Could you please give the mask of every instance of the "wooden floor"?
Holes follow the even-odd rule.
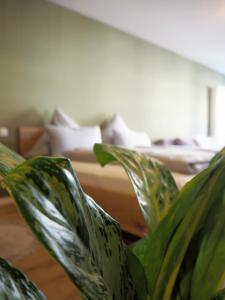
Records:
[[[48,300],[80,300],[79,292],[69,279],[63,270],[45,250],[42,246],[40,246],[27,227],[18,213],[12,200],[8,199],[0,200],[0,256],[6,259],[26,274],[43,292],[47,296]]]

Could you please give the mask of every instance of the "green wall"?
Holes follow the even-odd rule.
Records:
[[[55,106],[59,105],[77,121],[83,124],[94,124],[118,111],[132,128],[146,130],[152,137],[187,136],[206,133],[207,107],[207,87],[225,83],[225,78],[207,68],[146,42],[43,0],[0,0],[0,99],[1,103],[0,116],[0,125],[5,125],[13,128],[19,125],[36,125],[47,121]]]

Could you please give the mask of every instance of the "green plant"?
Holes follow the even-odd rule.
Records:
[[[197,175],[179,191],[172,176],[167,168],[145,156],[132,151],[107,145],[96,144],[94,150],[97,160],[103,165],[116,161],[124,167],[130,179],[135,191],[149,230],[149,235],[128,247],[122,241],[119,224],[100,208],[81,188],[78,180],[69,160],[62,158],[51,158],[39,157],[26,161],[3,146],[0,146],[0,173],[3,177],[3,185],[8,190],[31,229],[40,241],[63,267],[73,282],[80,289],[83,299],[102,300],[131,300],[135,299],[146,300],[214,300],[225,299],[225,292],[222,287],[225,279],[225,156],[221,153],[208,168]],[[22,276],[13,276],[19,273],[10,267],[2,268],[9,265],[1,258],[0,263],[0,299],[46,299],[37,289]],[[16,282],[18,298],[14,297],[5,278],[9,278],[9,282]],[[32,298],[24,296],[23,282],[33,291]]]

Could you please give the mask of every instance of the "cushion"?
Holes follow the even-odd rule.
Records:
[[[173,145],[174,139],[168,138],[160,138],[162,139],[158,139],[153,142],[154,145],[163,145],[161,146],[169,145]]]
[[[114,133],[115,131],[119,132],[128,129],[128,128],[125,122],[122,117],[118,114],[115,114],[111,120],[103,127],[102,132],[102,137],[103,143],[110,144],[114,144]]]
[[[197,146],[197,144],[195,140],[191,138],[175,138],[173,141],[173,145],[184,146]]]
[[[101,143],[101,132],[99,126],[89,127],[72,128],[63,126],[56,126],[48,125],[47,129],[50,139],[51,150],[53,155],[59,155],[67,151],[78,149],[87,149],[91,150],[95,143]]]
[[[50,144],[49,137],[47,131],[40,136],[40,137],[33,146],[25,155],[26,159],[31,157],[40,155],[43,156],[47,156],[51,154]],[[72,120],[72,118],[65,113],[60,107],[57,107],[54,112],[52,118],[50,122],[50,124],[57,126],[67,126],[73,128],[78,128],[80,127],[76,122]]]
[[[79,128],[80,126],[68,115],[59,107],[57,107],[54,112],[52,118],[50,122],[50,124],[57,126],[67,126],[73,128]]]
[[[150,147],[151,145],[151,141],[147,133],[142,131],[135,131],[128,129],[127,129],[123,131],[115,131],[114,134],[114,142],[117,146],[118,145],[130,148],[131,147],[138,147],[136,146],[145,147]]]
[[[224,145],[224,143],[222,143],[216,139],[217,138],[211,136],[207,136],[199,135],[200,136],[195,136],[194,139],[196,143],[200,148],[208,150],[212,150],[219,151]]]
[[[164,138],[160,139],[157,139],[153,144],[157,145],[161,145],[166,146],[170,145],[187,146],[197,146],[197,144],[195,140],[190,138]]]

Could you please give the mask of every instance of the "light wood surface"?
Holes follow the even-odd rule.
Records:
[[[42,290],[49,300],[80,300],[79,292],[69,279],[62,268],[58,264],[36,240],[28,228],[19,214],[12,200],[10,198],[0,199],[0,256],[6,259],[22,271]]]

